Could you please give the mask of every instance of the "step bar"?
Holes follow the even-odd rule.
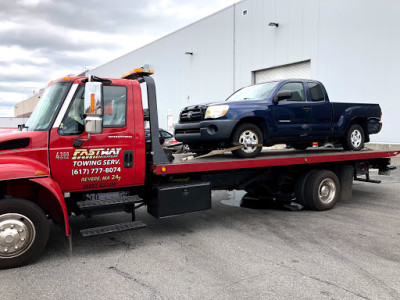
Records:
[[[129,222],[123,223],[104,226],[97,227],[85,229],[80,230],[82,237],[87,237],[106,234],[111,233],[118,232],[146,227],[146,224],[140,221],[132,221],[134,222]]]

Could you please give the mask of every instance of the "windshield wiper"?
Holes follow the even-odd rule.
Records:
[[[30,128],[24,124],[19,124],[18,126],[18,130],[21,131],[26,128],[26,129]]]

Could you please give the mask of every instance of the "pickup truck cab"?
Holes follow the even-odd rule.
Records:
[[[331,103],[325,88],[322,83],[314,80],[298,79],[291,79],[264,83],[250,86],[240,89],[223,102],[184,107],[180,114],[179,122],[175,127],[175,138],[200,152],[219,147],[232,147],[242,145],[242,148],[233,150],[233,154],[239,157],[255,157],[261,150],[262,146],[270,146],[280,143],[290,144],[296,149],[306,149],[313,141],[341,143],[346,150],[362,150],[365,142],[369,142],[369,135],[377,133],[381,130],[381,110],[379,104],[339,103]]]

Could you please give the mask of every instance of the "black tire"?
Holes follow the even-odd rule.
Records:
[[[298,143],[296,144],[292,144],[292,147],[297,150],[305,150],[312,145],[309,143]]]
[[[352,124],[348,129],[344,138],[343,144],[343,148],[346,150],[359,151],[363,149],[364,147],[365,140],[365,136],[363,128],[358,124]]]
[[[12,198],[0,200],[0,233],[7,233],[0,236],[0,269],[14,268],[29,264],[38,258],[47,244],[49,233],[49,222],[41,208],[36,204],[30,201],[23,199],[15,199]]]
[[[295,202],[296,202],[302,205],[306,208],[309,208],[305,199],[304,191],[308,178],[315,172],[319,170],[310,170],[310,171],[303,173],[298,177],[295,186],[295,194],[296,198]]]
[[[263,137],[262,132],[259,127],[253,124],[249,123],[245,123],[238,126],[234,132],[232,136],[232,140],[231,141],[232,147],[244,144],[246,139],[251,142],[255,144],[263,144]],[[246,146],[243,148],[232,151],[232,154],[238,157],[243,158],[252,158],[257,156],[262,150],[262,146],[256,147]]]
[[[328,210],[334,207],[340,196],[340,184],[338,179],[336,175],[332,172],[328,170],[317,170],[309,176],[309,177],[304,188],[304,198],[308,207],[315,210],[321,211]]]

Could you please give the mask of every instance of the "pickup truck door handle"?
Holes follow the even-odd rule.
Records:
[[[311,107],[307,106],[308,107],[303,107],[301,108],[305,111],[311,111]]]
[[[133,151],[131,150],[127,150],[125,151],[124,152],[124,159],[123,164],[124,168],[132,168],[133,166]]]

